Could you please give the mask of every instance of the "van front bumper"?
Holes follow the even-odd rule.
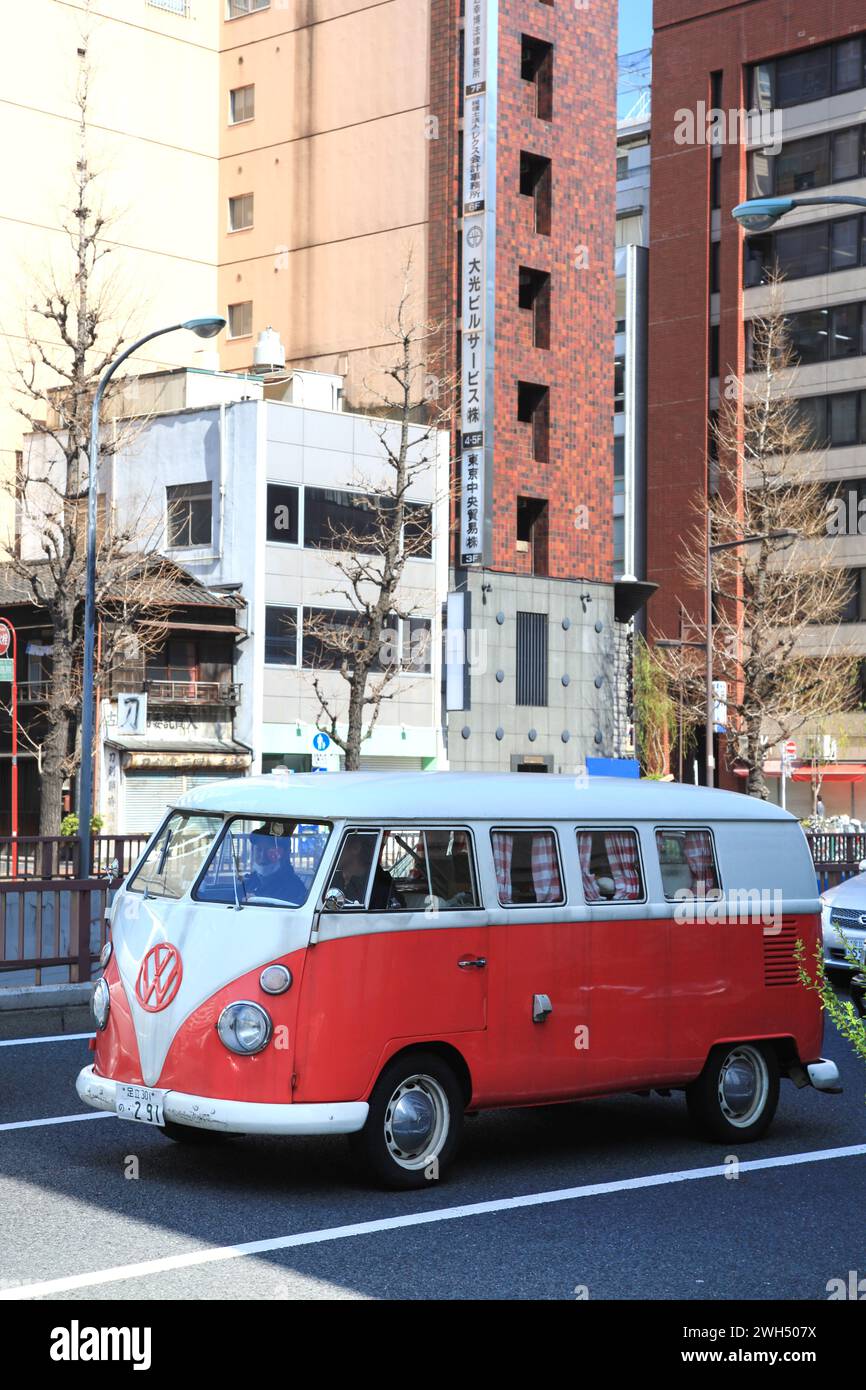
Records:
[[[359,1131],[365,1123],[369,1108],[366,1102],[344,1102],[329,1104],[263,1104],[211,1098],[169,1090],[165,1094],[163,1109],[166,1121],[206,1130],[245,1134],[302,1135],[346,1134]],[[116,1113],[116,1081],[96,1074],[92,1065],[82,1068],[76,1082],[76,1089],[81,1100],[96,1109]]]

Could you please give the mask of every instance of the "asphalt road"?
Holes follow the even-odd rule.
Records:
[[[343,1139],[229,1139],[207,1150],[172,1144],[158,1130],[85,1111],[74,1092],[74,1077],[89,1056],[85,1039],[0,1046],[0,1297],[63,1299],[551,1299],[826,1300],[828,1280],[866,1277],[866,1070],[828,1025],[824,1050],[840,1067],[846,1094],[830,1097],[786,1083],[770,1136],[737,1152],[699,1140],[690,1131],[683,1099],[629,1096],[580,1104],[486,1114],[468,1120],[463,1149],[451,1176],[419,1193],[393,1194],[368,1189],[354,1172]],[[743,1164],[736,1179],[729,1176],[731,1154]]]

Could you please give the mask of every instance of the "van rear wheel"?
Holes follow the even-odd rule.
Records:
[[[779,1068],[775,1050],[762,1043],[723,1044],[712,1049],[701,1076],[685,1090],[690,1118],[707,1137],[724,1141],[752,1142],[765,1134],[773,1119],[779,1100]]]
[[[393,1189],[422,1188],[441,1177],[454,1156],[461,1137],[465,1106],[462,1089],[451,1067],[436,1054],[419,1051],[403,1054],[386,1066],[371,1093],[368,1117],[362,1130],[349,1136],[351,1157],[377,1182]]]

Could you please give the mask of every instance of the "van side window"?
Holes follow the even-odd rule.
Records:
[[[643,901],[644,892],[637,836],[633,830],[617,829],[577,830],[577,840],[584,892],[587,903],[627,902]]]
[[[554,904],[565,902],[555,833],[550,830],[537,831],[523,830],[512,831],[494,830],[491,835],[499,902],[503,905],[516,905]]]
[[[379,831],[352,831],[345,837],[324,897],[335,890],[343,895],[343,900],[339,910],[362,910],[366,907],[368,886],[379,837]]]
[[[329,885],[343,892],[346,899],[345,910],[364,907],[371,912],[446,910],[480,907],[470,834],[466,830],[449,828],[423,829],[413,828],[384,830],[380,852],[372,865],[379,832],[354,832],[347,836]]]
[[[657,830],[655,835],[665,897],[670,901],[684,890],[697,896],[718,896],[721,887],[714,852],[712,836],[708,830],[697,830],[671,827]]]

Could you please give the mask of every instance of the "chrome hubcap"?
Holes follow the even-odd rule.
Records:
[[[769,1090],[769,1074],[765,1059],[757,1049],[747,1045],[743,1045],[732,1050],[725,1059],[720,1070],[718,1090],[720,1108],[727,1121],[736,1127],[747,1128],[764,1110]]]
[[[425,1167],[441,1150],[447,1137],[449,1122],[448,1100],[440,1084],[432,1077],[425,1075],[414,1075],[403,1081],[393,1092],[385,1111],[384,1130],[385,1141],[392,1157],[402,1167],[413,1170]]]

